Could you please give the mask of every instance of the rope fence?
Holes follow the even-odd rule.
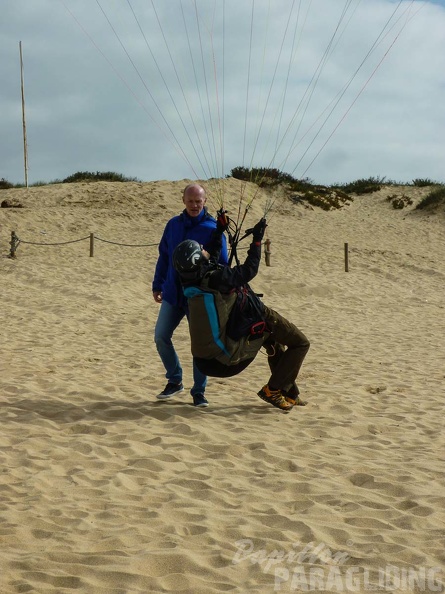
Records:
[[[95,240],[114,245],[124,247],[142,248],[151,247],[157,247],[159,242],[155,243],[143,244],[123,243],[102,238],[92,233],[87,236],[72,240],[60,242],[34,242],[24,240],[18,237],[14,230],[11,234],[9,258],[15,259],[17,249],[20,244],[40,246],[44,247],[61,246],[77,243],[89,240],[89,256],[93,258],[94,254]],[[272,252],[271,247],[271,241],[268,237],[264,242],[264,257],[266,266],[271,266],[271,256]],[[346,241],[344,244],[344,270],[347,274],[350,270],[350,246]],[[352,252],[357,252],[364,251],[357,248],[352,248]],[[239,248],[243,251],[248,250],[248,246]],[[387,252],[381,251],[382,255]],[[373,249],[372,253],[376,252]]]
[[[132,247],[136,248],[155,247],[159,245],[159,243],[140,244],[124,243],[110,240],[102,238],[92,233],[85,237],[79,238],[74,240],[50,243],[46,242],[37,242],[25,241],[18,237],[16,233],[12,230],[11,235],[9,258],[16,258],[16,252],[18,247],[21,243],[23,244],[48,247],[51,246],[59,246],[71,244],[89,240],[89,253],[90,257],[94,257],[94,249],[96,240],[101,242],[123,247]],[[264,254],[266,266],[271,266],[271,240],[266,238],[264,248]],[[344,242],[344,268],[345,272],[349,272],[349,244]]]
[[[18,247],[21,243],[23,244],[48,247],[53,246],[59,246],[77,243],[88,240],[90,249],[89,252],[90,257],[94,257],[94,244],[95,240],[114,245],[126,247],[135,247],[139,248],[144,247],[151,247],[158,246],[160,243],[142,244],[136,244],[122,243],[101,238],[93,233],[91,233],[87,236],[73,240],[61,242],[36,242],[26,241],[18,237],[16,233],[12,230],[11,235],[9,258],[16,258],[16,252]]]
[[[109,240],[99,237],[92,232],[88,236],[69,241],[49,243],[45,242],[33,242],[20,239],[14,231],[11,232],[10,250],[9,257],[12,258],[16,258],[16,252],[18,247],[21,243],[29,245],[43,246],[47,247],[52,246],[58,246],[71,244],[89,240],[89,256],[94,257],[94,244],[95,240],[114,245],[125,247],[134,247],[138,248],[147,247],[154,247],[159,245],[159,243],[143,244],[137,244],[123,243]],[[266,238],[264,254],[266,266],[271,266],[271,240]],[[349,247],[348,243],[344,243],[344,264],[345,272],[349,272]]]

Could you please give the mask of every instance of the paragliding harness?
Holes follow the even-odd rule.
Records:
[[[236,301],[228,319],[227,335],[232,339],[236,340],[249,335],[252,337],[262,337],[266,329],[266,324],[263,313],[265,308],[259,298],[263,296],[254,292],[247,282],[244,286],[237,288],[232,291],[236,293]],[[240,263],[237,251],[237,247],[239,242],[252,234],[253,228],[247,230],[240,238],[241,226],[236,226],[234,233],[227,229],[227,233],[231,250],[229,262],[230,267],[234,258],[238,266]],[[244,217],[247,213],[248,208],[247,206]],[[218,216],[221,212],[222,211],[218,211]]]
[[[250,336],[252,341],[255,337],[261,338],[266,330],[266,324],[263,314],[263,305],[256,294],[248,284],[239,288],[233,289],[232,292],[236,293],[236,299],[228,318],[227,327],[227,336],[234,340],[238,340],[245,336]]]
[[[248,284],[240,288],[233,289],[230,293],[224,294],[209,287],[209,281],[213,271],[209,271],[202,280],[199,287],[193,286],[184,289],[184,293],[188,300],[190,333],[191,339],[191,350],[199,369],[205,374],[220,377],[225,377],[237,374],[253,360],[269,335],[264,318],[262,303]]]

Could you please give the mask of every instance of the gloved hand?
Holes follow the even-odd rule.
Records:
[[[217,231],[221,234],[223,234],[228,229],[229,225],[229,219],[227,216],[227,211],[221,209],[217,211]]]
[[[252,232],[253,236],[253,240],[257,242],[261,242],[264,236],[265,230],[267,226],[266,220],[267,219],[263,218],[253,227]]]

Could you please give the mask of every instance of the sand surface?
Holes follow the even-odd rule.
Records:
[[[338,211],[324,212],[278,198],[269,216],[268,236],[271,240],[271,267],[263,265],[252,287],[264,294],[264,301],[297,324],[312,342],[299,379],[300,391],[309,404],[284,415],[255,396],[268,377],[266,357],[261,354],[243,374],[227,380],[210,379],[206,394],[212,406],[203,410],[191,406],[191,362],[187,324],[180,325],[174,340],[184,368],[185,393],[169,402],[158,402],[154,396],[165,386],[164,372],[152,339],[159,306],[151,298],[151,284],[159,240],[166,221],[181,210],[182,182],[64,184],[2,191],[0,196],[24,207],[0,209],[0,397],[1,403],[0,594],[27,593],[137,594],[171,592],[186,594],[298,592],[445,591],[444,387],[445,383],[445,214],[414,211],[414,206],[429,189],[387,186],[375,194],[358,197]],[[267,197],[248,185],[243,205],[254,197],[245,222],[249,227],[261,217]],[[242,184],[236,180],[225,181],[225,205],[236,218]],[[402,210],[393,210],[386,197],[396,194],[410,196],[414,204]],[[15,259],[8,258],[11,230],[21,239]],[[94,258],[89,256],[89,233],[95,233]],[[349,272],[345,272],[344,243],[349,245]],[[219,205],[214,192],[208,206],[213,214]]]

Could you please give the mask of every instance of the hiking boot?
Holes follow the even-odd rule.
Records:
[[[285,411],[290,411],[293,407],[293,405],[287,401],[284,394],[280,389],[276,390],[270,390],[269,386],[265,385],[258,393],[258,396],[265,401],[278,408]]]
[[[303,401],[299,396],[300,395],[293,395],[285,394],[285,399],[286,401],[294,406],[305,406],[309,403],[307,401]]]
[[[193,402],[195,407],[205,407],[209,406],[209,403],[205,397],[204,394],[199,393],[194,395],[193,396]]]
[[[164,400],[170,398],[175,395],[178,394],[184,390],[183,384],[181,383],[177,384],[177,383],[168,382],[166,386],[163,391],[156,396],[157,400],[158,399]]]

